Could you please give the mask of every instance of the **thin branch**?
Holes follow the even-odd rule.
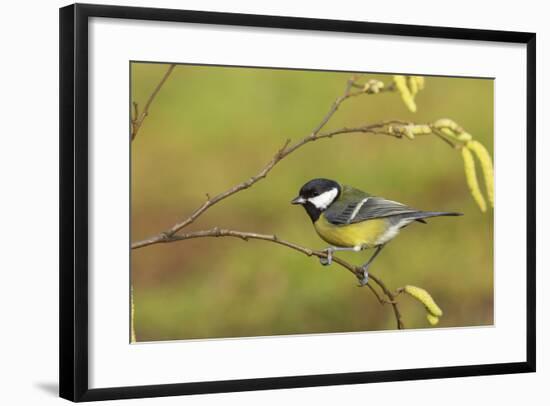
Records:
[[[250,232],[245,232],[215,227],[211,229],[198,231],[175,235],[162,234],[154,237],[155,242],[151,242],[146,240],[132,245],[132,248],[139,248],[138,244],[149,245],[153,243],[168,243],[198,238],[215,237],[229,237],[238,238],[247,241],[252,239],[266,241],[287,247],[308,256],[314,256],[318,258],[327,258],[327,252],[321,251],[313,250],[279,238],[275,235],[261,234]],[[367,285],[382,305],[388,303],[392,305],[396,320],[398,329],[403,329],[404,326],[398,304],[395,300],[395,296],[385,285],[381,280],[371,273],[369,273],[369,281]],[[351,264],[337,257],[333,257],[333,261],[353,274],[357,278],[362,280],[363,274],[361,268]],[[388,300],[382,298],[376,291],[370,282],[372,281],[377,284],[387,297]]]
[[[131,121],[131,140],[134,140],[145,119],[148,115],[149,109],[153,101],[168,78],[176,66],[176,64],[171,64],[168,68],[166,72],[147,100],[141,114],[138,114],[138,107],[137,103],[133,102],[134,113],[133,114],[133,118]]]
[[[395,296],[385,285],[381,280],[369,272],[369,279],[372,280],[382,289],[389,300],[389,302],[392,306],[396,320],[398,329],[403,329],[405,328],[401,313],[396,300],[395,301]]]
[[[385,93],[397,91],[396,90],[396,88],[395,83],[386,84],[385,83],[383,87],[378,88],[376,92],[370,92],[365,90],[365,84],[355,83],[353,85],[354,88],[362,89],[360,93],[364,93],[366,92],[370,94],[382,93],[387,92]]]
[[[335,100],[331,106],[328,112],[317,126],[310,135],[309,137],[315,137],[322,129],[332,117],[336,112],[342,103],[349,98],[363,93],[359,92],[353,93],[351,91],[352,87],[356,80],[357,80],[358,76],[353,76],[347,81],[345,89],[344,94]]]

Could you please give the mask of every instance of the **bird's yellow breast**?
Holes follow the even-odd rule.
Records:
[[[318,220],[314,223],[314,227],[320,237],[327,242],[332,245],[340,247],[352,247],[361,246],[366,248],[374,246],[376,241],[387,231],[388,226],[385,219],[374,219],[347,225],[333,225],[327,221],[322,213]]]

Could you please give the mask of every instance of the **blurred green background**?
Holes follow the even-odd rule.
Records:
[[[493,323],[493,212],[481,213],[467,190],[461,154],[434,136],[419,136],[413,141],[380,135],[342,135],[307,145],[282,161],[265,180],[213,207],[186,231],[219,227],[270,234],[319,250],[327,245],[317,236],[303,208],[289,205],[303,183],[315,177],[327,177],[420,209],[464,212],[464,217],[431,219],[428,225],[412,224],[390,243],[373,264],[370,272],[382,278],[392,290],[410,283],[427,289],[445,312],[437,327],[488,325]],[[159,233],[185,217],[205,200],[205,194],[217,194],[257,173],[288,137],[295,141],[309,134],[327,112],[332,102],[343,93],[349,73],[177,65],[151,106],[149,114],[131,147],[132,161],[131,234],[132,242]],[[367,288],[358,288],[355,278],[340,266],[323,267],[314,259],[268,242],[204,238],[142,248],[131,252],[131,276],[134,292],[136,337],[142,341],[360,331],[394,329],[396,324],[390,305],[381,306]],[[442,118],[453,118],[493,153],[493,80],[426,77],[426,88],[416,96],[418,112],[409,112],[396,92],[362,96],[346,101],[325,129],[353,126],[389,119],[402,119],[423,123]],[[131,67],[131,98],[142,107],[169,65],[134,62]],[[429,328],[422,305],[403,294],[399,298],[406,328]],[[338,254],[358,265],[366,261],[372,251]],[[367,74],[364,79],[375,78],[390,84],[391,75]]]

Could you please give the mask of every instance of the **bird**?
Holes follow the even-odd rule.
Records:
[[[324,250],[328,257],[321,259],[323,265],[331,265],[334,252],[339,251],[353,251],[357,252],[371,248],[375,249],[369,260],[360,267],[361,272],[358,277],[360,286],[365,286],[368,281],[368,270],[374,260],[386,244],[395,238],[403,228],[414,222],[426,223],[427,218],[443,216],[461,216],[462,213],[452,212],[422,211],[398,202],[375,196],[350,186],[341,184],[333,180],[322,178],[318,178],[309,181],[302,186],[297,197],[292,200],[291,204],[303,206],[309,216],[318,235],[325,241],[331,245]]]

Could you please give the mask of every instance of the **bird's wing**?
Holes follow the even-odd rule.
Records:
[[[362,199],[356,200],[346,203],[340,202],[336,202],[327,209],[325,213],[325,217],[331,224],[339,225],[352,224],[372,219],[381,218],[385,218],[395,216],[418,213],[419,211],[400,203],[379,197],[365,195]]]
[[[356,207],[360,205],[363,200],[369,198],[370,195],[362,191],[343,184],[342,192],[339,198],[328,207],[324,214],[328,221],[333,224],[348,224],[347,222],[353,213]]]

